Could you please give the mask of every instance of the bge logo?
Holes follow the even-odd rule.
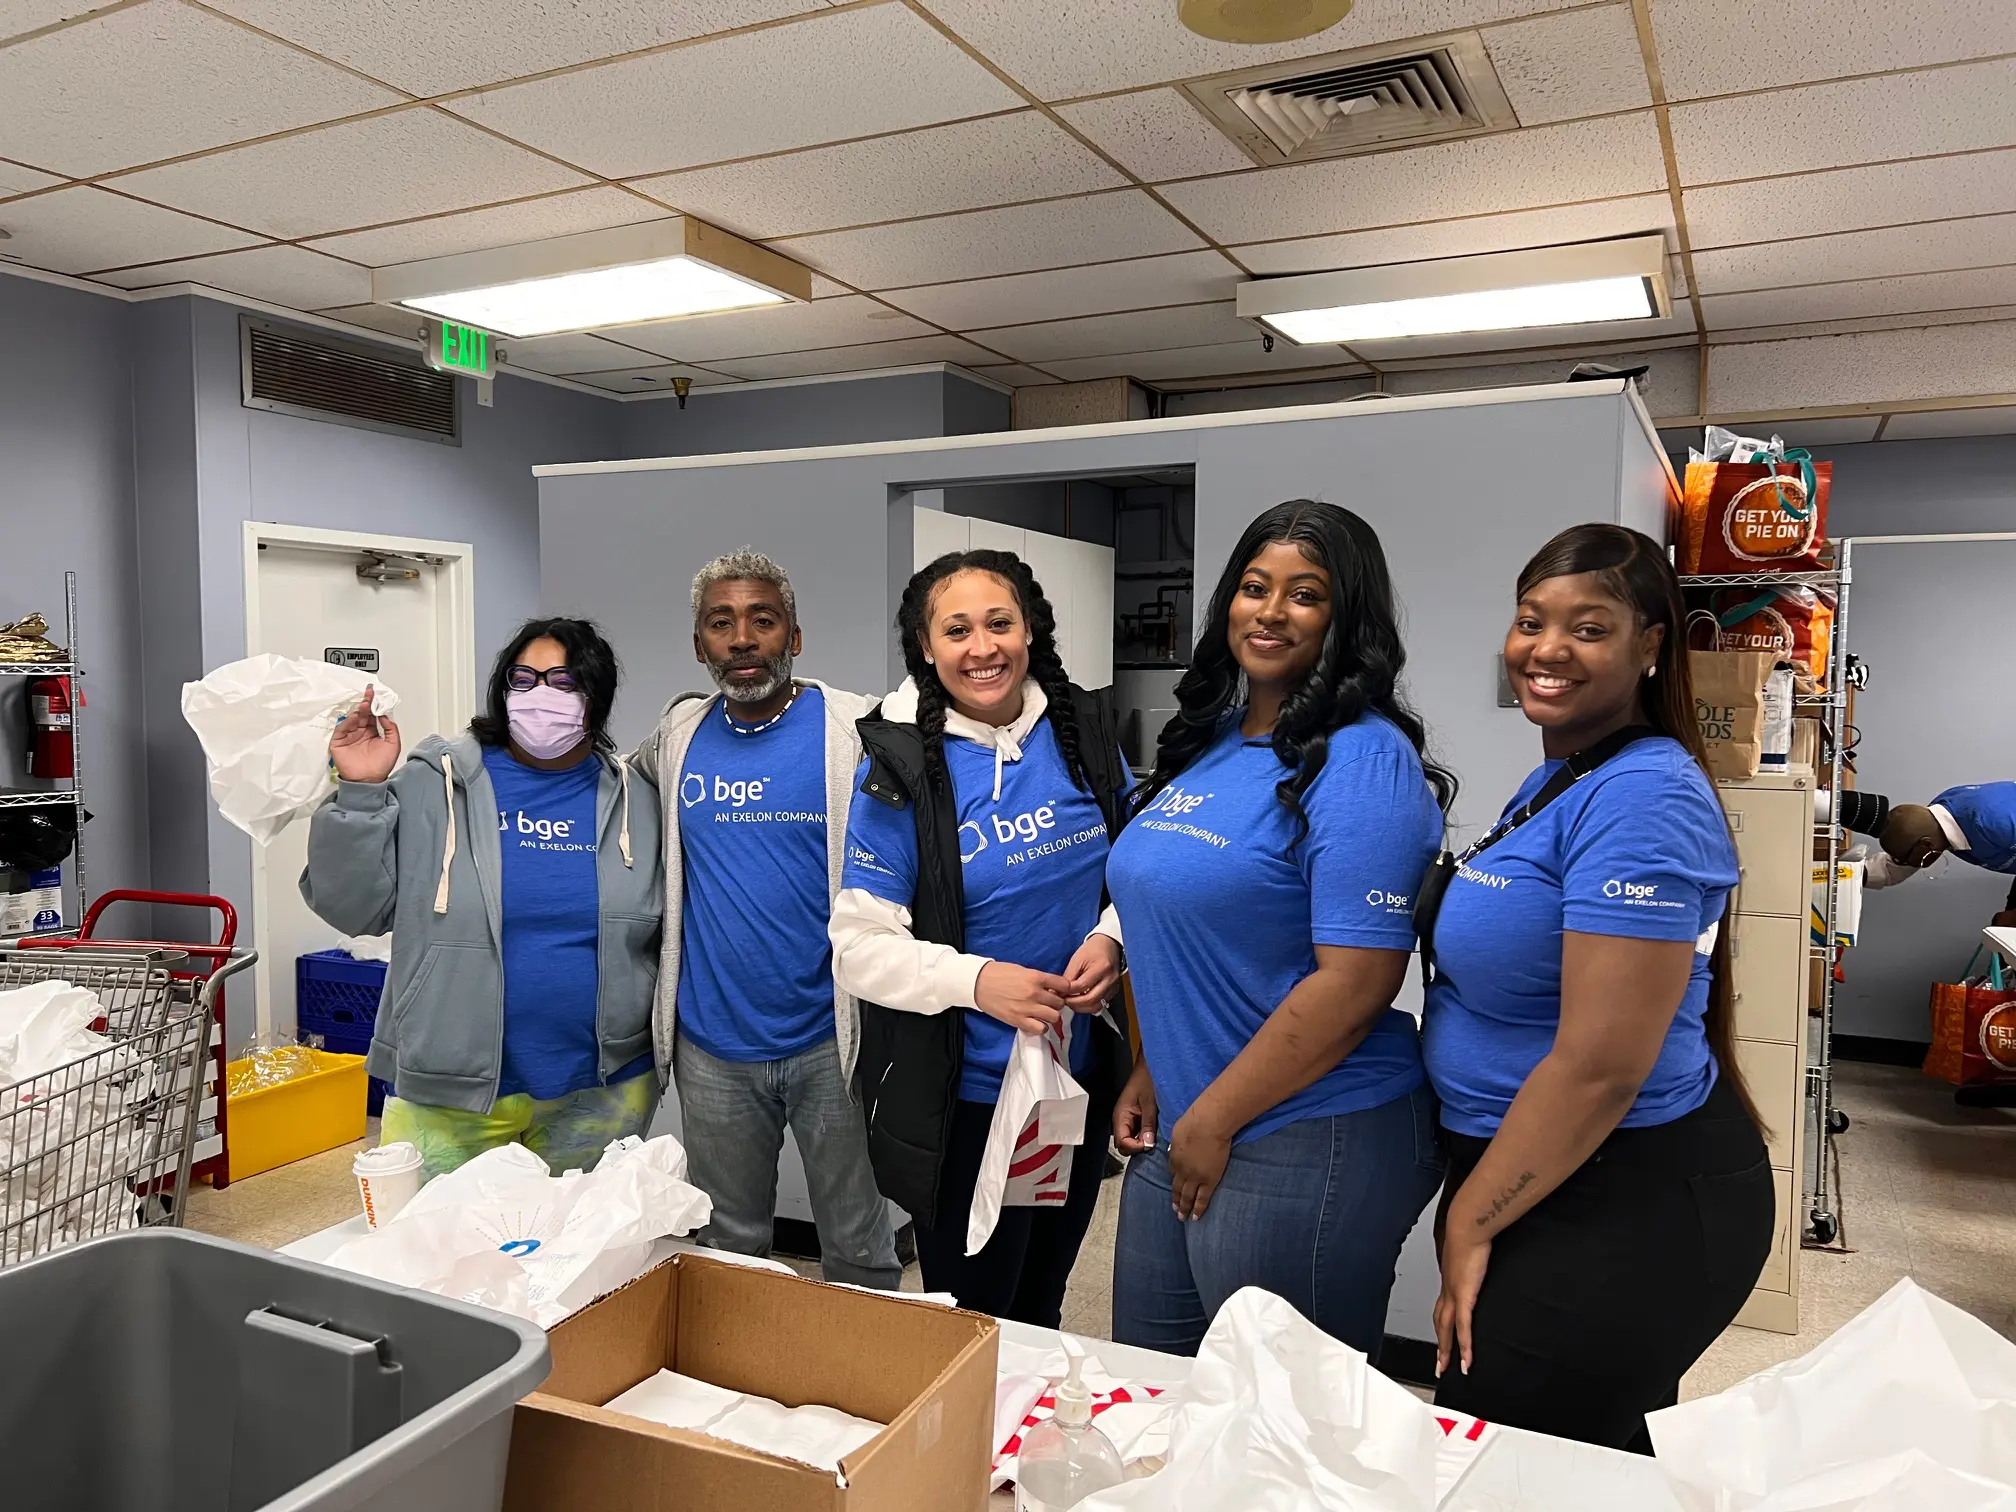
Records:
[[[1150,807],[1150,811],[1172,816],[1178,816],[1197,810],[1212,794],[1197,795],[1184,792],[1173,787],[1164,791]]]
[[[1034,842],[1042,831],[1054,828],[1056,823],[1054,808],[1048,804],[1038,809],[1017,815],[1008,820],[997,814],[991,817],[995,838],[999,842],[1005,844],[1019,840],[1024,843]]]
[[[714,802],[728,804],[737,809],[763,800],[765,787],[770,778],[762,778],[731,781],[717,775],[712,782],[712,797]],[[701,773],[687,773],[681,783],[681,799],[684,806],[690,807],[703,801],[709,796],[708,779]]]
[[[1657,885],[1622,882],[1616,879],[1612,879],[1604,884],[1603,895],[1610,898],[1649,899],[1656,895]]]

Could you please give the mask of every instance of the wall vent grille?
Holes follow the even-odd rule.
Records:
[[[447,444],[459,444],[459,407],[455,377],[427,369],[419,356],[246,319],[241,325],[244,404],[248,407],[409,436]]]

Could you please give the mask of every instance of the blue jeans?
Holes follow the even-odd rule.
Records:
[[[842,1077],[836,1043],[831,1039],[786,1060],[741,1063],[719,1060],[679,1033],[674,1064],[690,1178],[714,1202],[710,1221],[698,1237],[703,1245],[750,1255],[768,1255],[772,1244],[778,1161],[787,1122],[800,1152],[821,1247],[821,1271],[825,1280],[896,1291],[901,1278],[889,1213],[870,1166],[864,1117]]]
[[[1174,1214],[1168,1153],[1164,1142],[1130,1159],[1121,1198],[1113,1278],[1113,1337],[1117,1342],[1193,1356],[1218,1308],[1240,1287],[1257,1286],[1279,1295],[1328,1334],[1377,1360],[1399,1251],[1411,1229],[1440,1187],[1445,1162],[1437,1139],[1435,1098],[1425,1086],[1405,1097],[1356,1113],[1302,1120],[1235,1147],[1202,1219],[1180,1220]]]

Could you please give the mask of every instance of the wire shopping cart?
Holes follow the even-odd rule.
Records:
[[[100,1016],[89,1026],[108,1040],[104,1047],[0,1087],[0,1269],[81,1239],[159,1223],[181,1224],[205,1076],[214,1000],[225,979],[251,964],[254,952],[236,951],[203,979],[187,974],[186,959],[167,949],[121,949],[100,945],[72,950],[0,950],[0,991],[62,981],[97,995]]]
[[[166,950],[180,957],[172,972],[186,981],[202,983],[233,957],[238,915],[230,902],[219,896],[140,889],[112,889],[94,898],[74,938],[44,936],[22,940],[22,947],[57,950]],[[229,1184],[229,1152],[226,1003],[221,982],[212,1000],[214,1026],[209,1049],[210,1060],[190,1181],[207,1181],[219,1191]],[[102,915],[109,906],[122,902],[196,909],[218,914],[216,943],[153,939],[112,939],[96,934]]]

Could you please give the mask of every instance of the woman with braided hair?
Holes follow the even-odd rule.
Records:
[[[1095,1016],[1118,985],[1118,944],[1095,933],[1111,836],[1119,832],[1131,783],[1111,717],[1099,702],[1068,681],[1056,645],[1054,613],[1027,565],[1010,552],[978,550],[944,555],[911,578],[897,620],[908,680],[858,725],[866,754],[849,817],[842,884],[830,917],[835,981],[861,1002],[860,1090],[878,1187],[914,1219],[925,1288],[953,1293],[964,1307],[1041,1326],[1058,1327],[1067,1280],[1094,1209],[1124,1045]],[[1036,1206],[1005,1206],[983,1248],[966,1254],[968,1216],[1015,1035],[1059,1029],[1069,1014],[1069,1067],[1091,1094],[1084,1141],[1070,1162],[1067,1191],[1036,1196]]]
[[[1099,928],[1127,940],[1143,1054],[1112,1118],[1117,1144],[1131,1156],[1123,1189],[1114,1263],[1113,1338],[1126,1343],[1193,1355],[1219,1305],[1244,1285],[1272,1290],[1337,1339],[1377,1358],[1400,1247],[1442,1181],[1435,1115],[1413,1019],[1393,1006],[1414,946],[1411,900],[1438,847],[1455,780],[1424,757],[1424,726],[1396,691],[1404,660],[1390,578],[1376,533],[1353,512],[1301,499],[1270,508],[1250,524],[1225,564],[1149,778],[1107,868],[1113,906]]]

